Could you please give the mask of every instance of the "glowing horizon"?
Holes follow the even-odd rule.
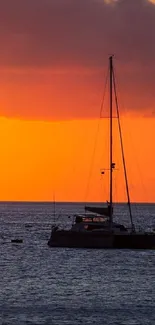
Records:
[[[101,120],[100,128],[89,187],[87,192],[88,181],[92,156],[98,123],[98,120],[85,120],[61,122],[29,122],[14,120],[0,119],[0,135],[6,141],[1,143],[1,158],[0,162],[1,178],[1,182],[0,201],[53,201],[54,192],[56,201],[100,202],[108,200],[108,173],[101,179],[100,170],[107,167],[108,163],[108,142],[101,139],[107,138],[108,132],[108,127],[107,120]],[[124,118],[123,121],[124,141],[125,147],[127,168],[132,202],[151,202],[155,201],[154,191],[155,187],[154,177],[151,169],[144,172],[145,166],[154,165],[155,157],[151,157],[151,153],[152,149],[151,140],[155,127],[155,119]],[[120,153],[118,144],[116,144],[114,154],[116,165],[119,170],[115,172],[115,184],[117,181],[117,191],[114,183],[114,201],[119,202],[126,202],[125,190],[122,169],[120,161]],[[146,131],[145,141],[140,148],[141,138],[145,127]],[[134,146],[137,151],[137,157],[132,151]],[[138,126],[139,134],[135,134]]]

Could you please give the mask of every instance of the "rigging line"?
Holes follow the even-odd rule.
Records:
[[[100,118],[102,118],[102,113],[105,97],[106,89],[108,81],[109,68],[108,66],[106,77],[104,88],[103,93],[103,95],[101,103],[100,114]]]
[[[97,141],[99,130],[100,124],[100,120],[102,117],[103,105],[104,105],[106,90],[107,85],[108,81],[108,76],[109,68],[108,66],[106,77],[103,93],[100,109],[100,113],[98,121],[97,130],[95,138],[93,150],[92,157],[91,161],[89,174],[88,179],[87,187],[86,188],[85,201],[85,203],[88,196],[88,193],[89,189],[91,176],[92,174],[92,170],[94,162],[94,160],[96,149]]]
[[[137,156],[136,153],[137,152],[134,140],[133,139],[133,135],[131,131],[130,133],[130,128],[129,128],[128,132],[127,136],[128,134],[128,139],[130,139],[131,144],[132,148],[133,146],[132,155],[134,155],[134,159],[137,169],[137,170],[139,174],[139,179],[141,183],[142,189],[143,187],[143,193],[145,194],[145,198],[147,196],[147,192],[146,187],[143,181],[142,170],[141,170],[139,161]],[[123,109],[126,115],[127,112],[126,107],[124,105],[124,99],[122,103],[122,97],[121,95],[121,100],[122,104],[120,105],[123,106]],[[138,212],[138,207],[135,203],[135,208]],[[116,76],[116,66],[115,68],[115,78]],[[120,85],[122,87],[119,82],[119,87],[120,89]],[[118,94],[118,90],[117,88],[117,92]]]
[[[119,95],[120,95],[121,91],[123,92],[122,89],[123,91],[122,86],[122,82],[121,84],[119,79],[119,89],[118,86],[118,80],[117,83],[117,96],[119,99],[119,106],[123,108],[122,109],[124,112],[126,116],[127,114],[127,110],[124,104],[124,100],[122,96],[122,93],[121,95],[121,99]],[[135,144],[132,138],[132,133],[130,131],[130,127],[127,133],[127,138],[131,140],[129,141],[132,142],[132,146],[133,148]],[[115,65],[114,70],[115,75],[115,79],[116,81],[117,70]],[[137,163],[137,169],[139,168],[138,164],[138,160],[136,160],[137,159],[136,155],[133,156],[135,156],[135,162]],[[136,151],[137,150],[133,150],[132,153],[132,155],[135,154]],[[143,183],[142,185],[144,190],[145,190],[144,185]],[[132,181],[131,186],[134,185]],[[115,57],[115,61],[116,60],[118,61],[118,57],[117,60]],[[132,205],[132,209],[133,211],[133,207]],[[140,177],[142,176],[141,174]],[[145,192],[146,194],[146,191]]]
[[[133,222],[131,207],[129,191],[127,175],[125,159],[123,143],[122,133],[120,119],[119,108],[117,95],[116,88],[116,83],[114,69],[113,70],[113,77],[114,87],[114,91],[116,106],[117,115],[118,119],[118,123],[120,138],[121,148],[122,156],[124,171],[126,187],[127,197],[128,201],[128,205],[130,217],[132,230],[135,231],[135,228]]]

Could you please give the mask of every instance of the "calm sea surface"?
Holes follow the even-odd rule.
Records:
[[[121,325],[155,324],[155,251],[117,250],[102,250],[50,248],[46,244],[50,235],[51,224],[53,219],[53,205],[45,203],[0,203],[0,324],[15,325],[35,324],[54,325],[68,324],[75,325],[79,324],[114,325]],[[155,228],[155,205],[133,205],[136,225],[146,229]],[[68,224],[72,221],[66,215],[74,212],[83,212],[83,204],[60,204],[56,205],[56,213],[65,215],[59,218],[59,223]],[[120,219],[127,225],[129,225],[127,211],[123,205],[117,205],[116,210],[116,220]],[[23,238],[23,244],[14,244],[10,242],[15,238]]]

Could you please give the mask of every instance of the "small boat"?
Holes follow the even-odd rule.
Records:
[[[25,228],[31,228],[32,226],[32,224],[25,224]]]
[[[136,231],[133,221],[132,210],[131,208],[130,197],[127,174],[124,151],[118,104],[117,98],[115,77],[113,65],[113,56],[109,56],[109,74],[110,96],[110,105],[109,109],[110,117],[110,146],[109,150],[110,162],[109,170],[110,174],[109,180],[110,196],[106,206],[99,207],[85,206],[85,214],[81,215],[75,215],[73,224],[69,230],[61,229],[55,224],[53,225],[50,238],[47,244],[51,247],[60,247],[83,248],[108,248],[115,249],[113,248],[128,249],[155,249],[155,232]],[[113,92],[114,92],[116,104],[116,111],[117,115],[120,139],[120,143],[126,188],[127,200],[131,225],[130,230],[123,225],[113,221],[113,216],[114,212],[113,205],[113,172],[115,168],[115,164],[113,161]]]
[[[23,243],[23,239],[12,239],[11,242],[14,243]]]

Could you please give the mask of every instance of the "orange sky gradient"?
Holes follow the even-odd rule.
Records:
[[[100,120],[100,126],[99,130],[95,156],[89,184],[88,183],[93,150],[98,127],[98,120],[82,120],[54,122],[46,122],[24,121],[1,118],[0,123],[1,150],[0,159],[1,185],[0,196],[1,200],[40,201],[52,201],[54,192],[57,201],[105,201],[108,197],[108,172],[103,176],[100,175],[100,169],[108,166],[107,152],[108,148],[107,137],[108,139],[108,119],[104,119]],[[131,118],[127,117],[122,120],[124,135],[125,150],[131,195],[131,201],[145,201],[143,202],[155,201],[155,176],[153,168],[155,164],[155,156],[152,151],[152,142],[155,136],[155,118]],[[117,169],[114,173],[114,198],[116,202],[121,201],[125,201],[126,197],[121,164],[120,157],[117,134],[116,135],[114,155]]]
[[[155,102],[154,98],[155,80],[155,44],[154,40],[155,20],[155,0],[46,0],[6,0],[1,3],[0,18],[1,23],[0,40],[1,45],[0,58],[0,176],[1,181],[0,194],[0,201],[52,201],[54,193],[57,201],[104,201],[109,199],[108,187],[109,173],[101,177],[100,170],[108,167],[109,163],[108,143],[109,123],[107,118],[101,118],[96,150],[90,176],[90,169],[98,125],[98,121],[108,65],[108,56],[114,53],[114,61],[122,125],[131,201],[148,202],[155,202],[155,174],[154,170],[155,160],[154,148],[155,130]],[[124,182],[118,135],[115,118],[114,123],[114,161],[117,169],[114,173],[114,201],[126,201]],[[108,116],[109,99],[106,91],[106,95],[102,117]]]

